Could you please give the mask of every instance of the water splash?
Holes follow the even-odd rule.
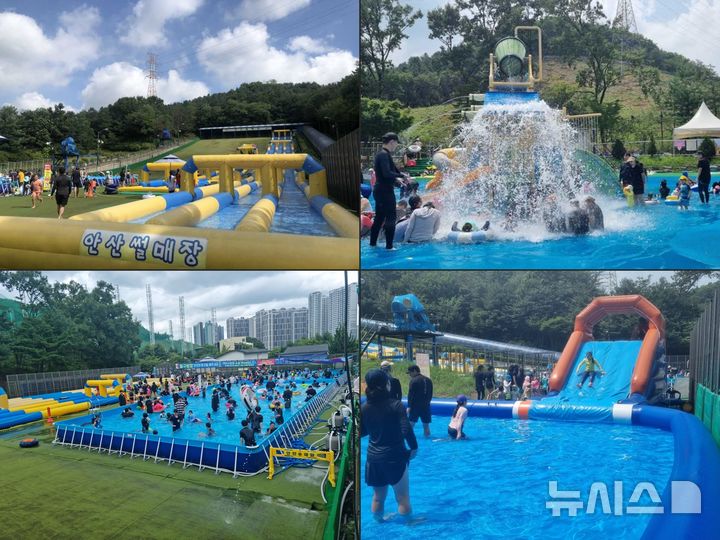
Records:
[[[442,194],[437,197],[449,226],[455,220],[464,220],[476,216],[478,221],[488,220],[503,226],[497,234],[508,239],[519,238],[541,241],[557,235],[548,232],[546,224],[549,220],[560,219],[569,209],[571,199],[582,199],[589,195],[598,198],[591,176],[575,156],[578,134],[560,111],[551,108],[540,99],[521,103],[487,104],[461,131],[458,137],[460,148],[454,160],[459,163],[444,175]]]

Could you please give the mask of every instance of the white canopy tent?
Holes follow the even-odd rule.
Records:
[[[676,140],[681,139],[704,138],[720,138],[720,119],[715,116],[703,102],[698,110],[691,120],[685,124],[673,130],[673,138]]]

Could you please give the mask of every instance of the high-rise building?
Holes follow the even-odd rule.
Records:
[[[283,309],[262,310],[256,313],[254,318],[255,324],[256,338],[260,340],[268,349],[283,347],[289,343],[297,341],[308,337],[308,308],[281,308]]]
[[[204,327],[203,323],[200,322],[192,326],[193,343],[200,346],[206,344],[205,338]]]
[[[219,325],[215,324],[211,321],[206,321],[203,326],[203,341],[202,345],[213,345],[217,343],[224,338],[224,329]]]
[[[250,323],[251,319],[243,317],[237,318],[231,318],[226,319],[226,330],[227,338],[250,336]]]
[[[323,313],[323,293],[318,291],[310,294],[308,298],[308,337],[313,338],[313,337],[322,335],[325,331],[325,327],[323,323],[326,318]]]
[[[321,304],[322,314],[321,326],[323,334],[329,332],[328,312],[329,308],[329,299],[327,295],[323,295]]]
[[[345,316],[344,312],[345,300],[345,287],[340,287],[329,292],[328,299],[327,331],[332,334],[345,323]],[[347,314],[348,324],[348,335],[358,338],[357,317],[358,303],[357,288],[357,284],[353,283],[348,285],[348,299]]]

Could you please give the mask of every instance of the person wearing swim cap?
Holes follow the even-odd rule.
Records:
[[[457,404],[453,413],[448,429],[448,434],[452,440],[457,440],[465,439],[466,435],[463,431],[464,423],[468,415],[467,402],[467,397],[461,394],[457,398],[456,402]]]
[[[376,246],[381,227],[385,230],[386,249],[392,250],[396,223],[396,201],[394,189],[396,185],[403,185],[406,181],[404,175],[398,170],[393,161],[392,155],[399,145],[399,138],[397,134],[389,132],[382,137],[383,146],[374,159],[374,169],[376,180],[373,190],[373,195],[375,199],[375,217],[370,234],[370,246]]]
[[[374,490],[371,509],[374,519],[380,522],[385,521],[384,510],[389,486],[392,486],[398,506],[398,513],[403,517],[408,518],[412,511],[409,488],[409,461],[414,458],[417,452],[418,444],[402,403],[390,397],[390,379],[387,373],[381,369],[370,369],[365,376],[367,400],[361,406],[361,437],[370,436],[365,463],[365,483]]]

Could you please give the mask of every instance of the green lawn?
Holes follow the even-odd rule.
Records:
[[[263,138],[242,138],[220,139],[207,139],[199,140],[192,145],[179,151],[175,155],[182,159],[186,160],[194,154],[224,154],[237,153],[236,148],[243,144],[256,144],[258,148],[258,153],[265,153],[270,140],[267,136]]]
[[[433,392],[435,397],[455,397],[460,394],[464,394],[473,399],[477,397],[475,392],[474,379],[472,375],[468,374],[463,374],[449,370],[431,366],[430,368],[433,385]],[[393,371],[393,376],[400,380],[403,392],[403,396],[406,397],[409,385],[409,377],[406,373],[406,369],[410,364],[407,362],[400,362],[394,364]],[[361,364],[362,379],[364,382],[364,376],[370,369],[379,368],[380,361],[376,360],[368,360],[364,358]]]
[[[50,196],[46,191],[43,195],[43,202],[35,209],[31,209],[32,203],[30,196],[22,196],[0,197],[0,215],[22,217],[37,217],[48,218],[57,217],[57,208],[54,197]],[[83,198],[82,194],[79,198],[71,197],[65,210],[64,216],[68,217],[79,214],[140,199],[142,195],[111,195],[98,194],[93,198]]]
[[[51,445],[53,431],[45,425],[37,423],[25,428],[0,434],[0,484],[3,524],[0,538],[142,538],[175,539],[184,537],[261,539],[278,538],[308,540],[321,537],[329,514],[318,490],[325,470],[313,468],[291,468],[279,474],[270,482],[264,472],[254,477],[233,479],[231,474],[217,474],[207,469],[200,472],[196,467],[183,470],[182,465],[146,461]],[[22,449],[18,447],[19,440],[30,435],[41,440],[38,448]],[[328,487],[326,497],[331,500],[333,491]],[[320,435],[310,435],[309,440],[315,440]]]

